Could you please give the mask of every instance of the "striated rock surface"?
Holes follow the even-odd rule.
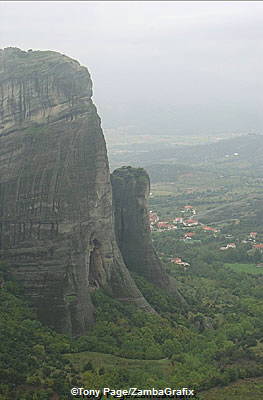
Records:
[[[157,286],[165,289],[174,294],[181,304],[185,302],[177,290],[175,280],[167,274],[153,247],[150,232],[150,226],[148,214],[147,202],[150,191],[150,180],[146,171],[141,168],[123,167],[115,170],[111,176],[115,215],[115,228],[117,241],[127,267],[132,271],[144,276],[148,280]]]
[[[116,242],[113,226],[111,184],[105,143],[98,115],[92,100],[92,83],[88,71],[76,61],[58,53],[47,51],[22,51],[18,49],[9,48],[0,51],[0,256],[7,262],[9,270],[23,285],[41,320],[58,331],[77,335],[85,333],[93,320],[93,307],[90,296],[91,291],[99,287],[104,288],[111,295],[121,300],[134,303],[149,311],[153,311],[137,288],[124,263]]]

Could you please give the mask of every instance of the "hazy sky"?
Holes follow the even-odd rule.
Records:
[[[181,134],[239,132],[263,132],[263,2],[249,1],[188,1],[184,2],[176,1],[133,1],[33,2],[8,2],[0,1],[0,47],[15,46],[26,50],[30,48],[55,50],[77,59],[88,68],[91,73],[94,87],[94,99],[102,119],[104,127],[128,127],[136,133]]]

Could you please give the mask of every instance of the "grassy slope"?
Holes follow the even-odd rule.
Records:
[[[234,400],[262,400],[263,392],[263,378],[261,377],[259,378],[252,378],[238,381],[226,387],[219,387],[211,389],[203,393],[200,398],[204,400],[225,400],[229,399]]]
[[[90,361],[95,369],[102,367],[106,369],[111,369],[115,367],[119,367],[127,369],[143,368],[145,370],[149,372],[155,370],[162,371],[165,377],[169,373],[170,363],[169,359],[153,360],[142,360],[125,358],[116,356],[109,354],[105,354],[97,352],[91,352],[87,351],[82,353],[69,354],[66,356],[78,370],[82,370],[85,364]]]
[[[226,263],[225,266],[230,268],[234,270],[236,272],[242,272],[254,274],[263,274],[263,268],[257,267],[256,268],[256,264],[252,264],[234,263]]]

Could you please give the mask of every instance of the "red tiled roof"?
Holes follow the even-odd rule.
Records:
[[[172,257],[171,262],[178,263],[176,262],[180,262],[183,260],[181,258],[177,257],[178,258],[173,258]]]
[[[207,226],[203,226],[202,228],[203,230],[217,232],[217,229],[212,227]]]
[[[161,222],[163,221],[157,223],[157,227],[162,228],[169,228],[171,225],[169,223],[165,222]]]
[[[261,248],[263,249],[263,243],[261,243],[253,245],[254,248],[262,249]]]
[[[195,235],[195,232],[188,232],[183,236],[187,237],[191,237]]]

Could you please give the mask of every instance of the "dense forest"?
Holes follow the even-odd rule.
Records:
[[[209,399],[205,394],[207,389],[217,386],[223,386],[244,378],[260,377],[263,373],[262,361],[263,355],[262,331],[263,327],[263,301],[262,292],[263,274],[252,274],[234,271],[224,266],[222,262],[215,260],[209,249],[185,250],[184,255],[191,263],[191,269],[187,270],[167,262],[167,267],[172,275],[176,276],[179,288],[188,305],[179,309],[172,298],[146,281],[140,276],[136,276],[136,281],[145,296],[155,308],[159,315],[146,315],[142,312],[113,300],[100,290],[94,293],[94,301],[97,307],[97,322],[88,335],[74,339],[59,335],[44,327],[35,319],[33,312],[26,304],[21,291],[14,282],[8,280],[8,276],[2,264],[2,278],[5,284],[1,291],[1,399],[50,399],[56,392],[60,399],[68,399],[69,388],[75,385],[100,387],[127,387],[134,386],[148,388],[153,387],[190,387],[196,390],[200,399]],[[170,252],[173,245],[163,233],[154,239],[157,250],[160,245],[165,253]]]

